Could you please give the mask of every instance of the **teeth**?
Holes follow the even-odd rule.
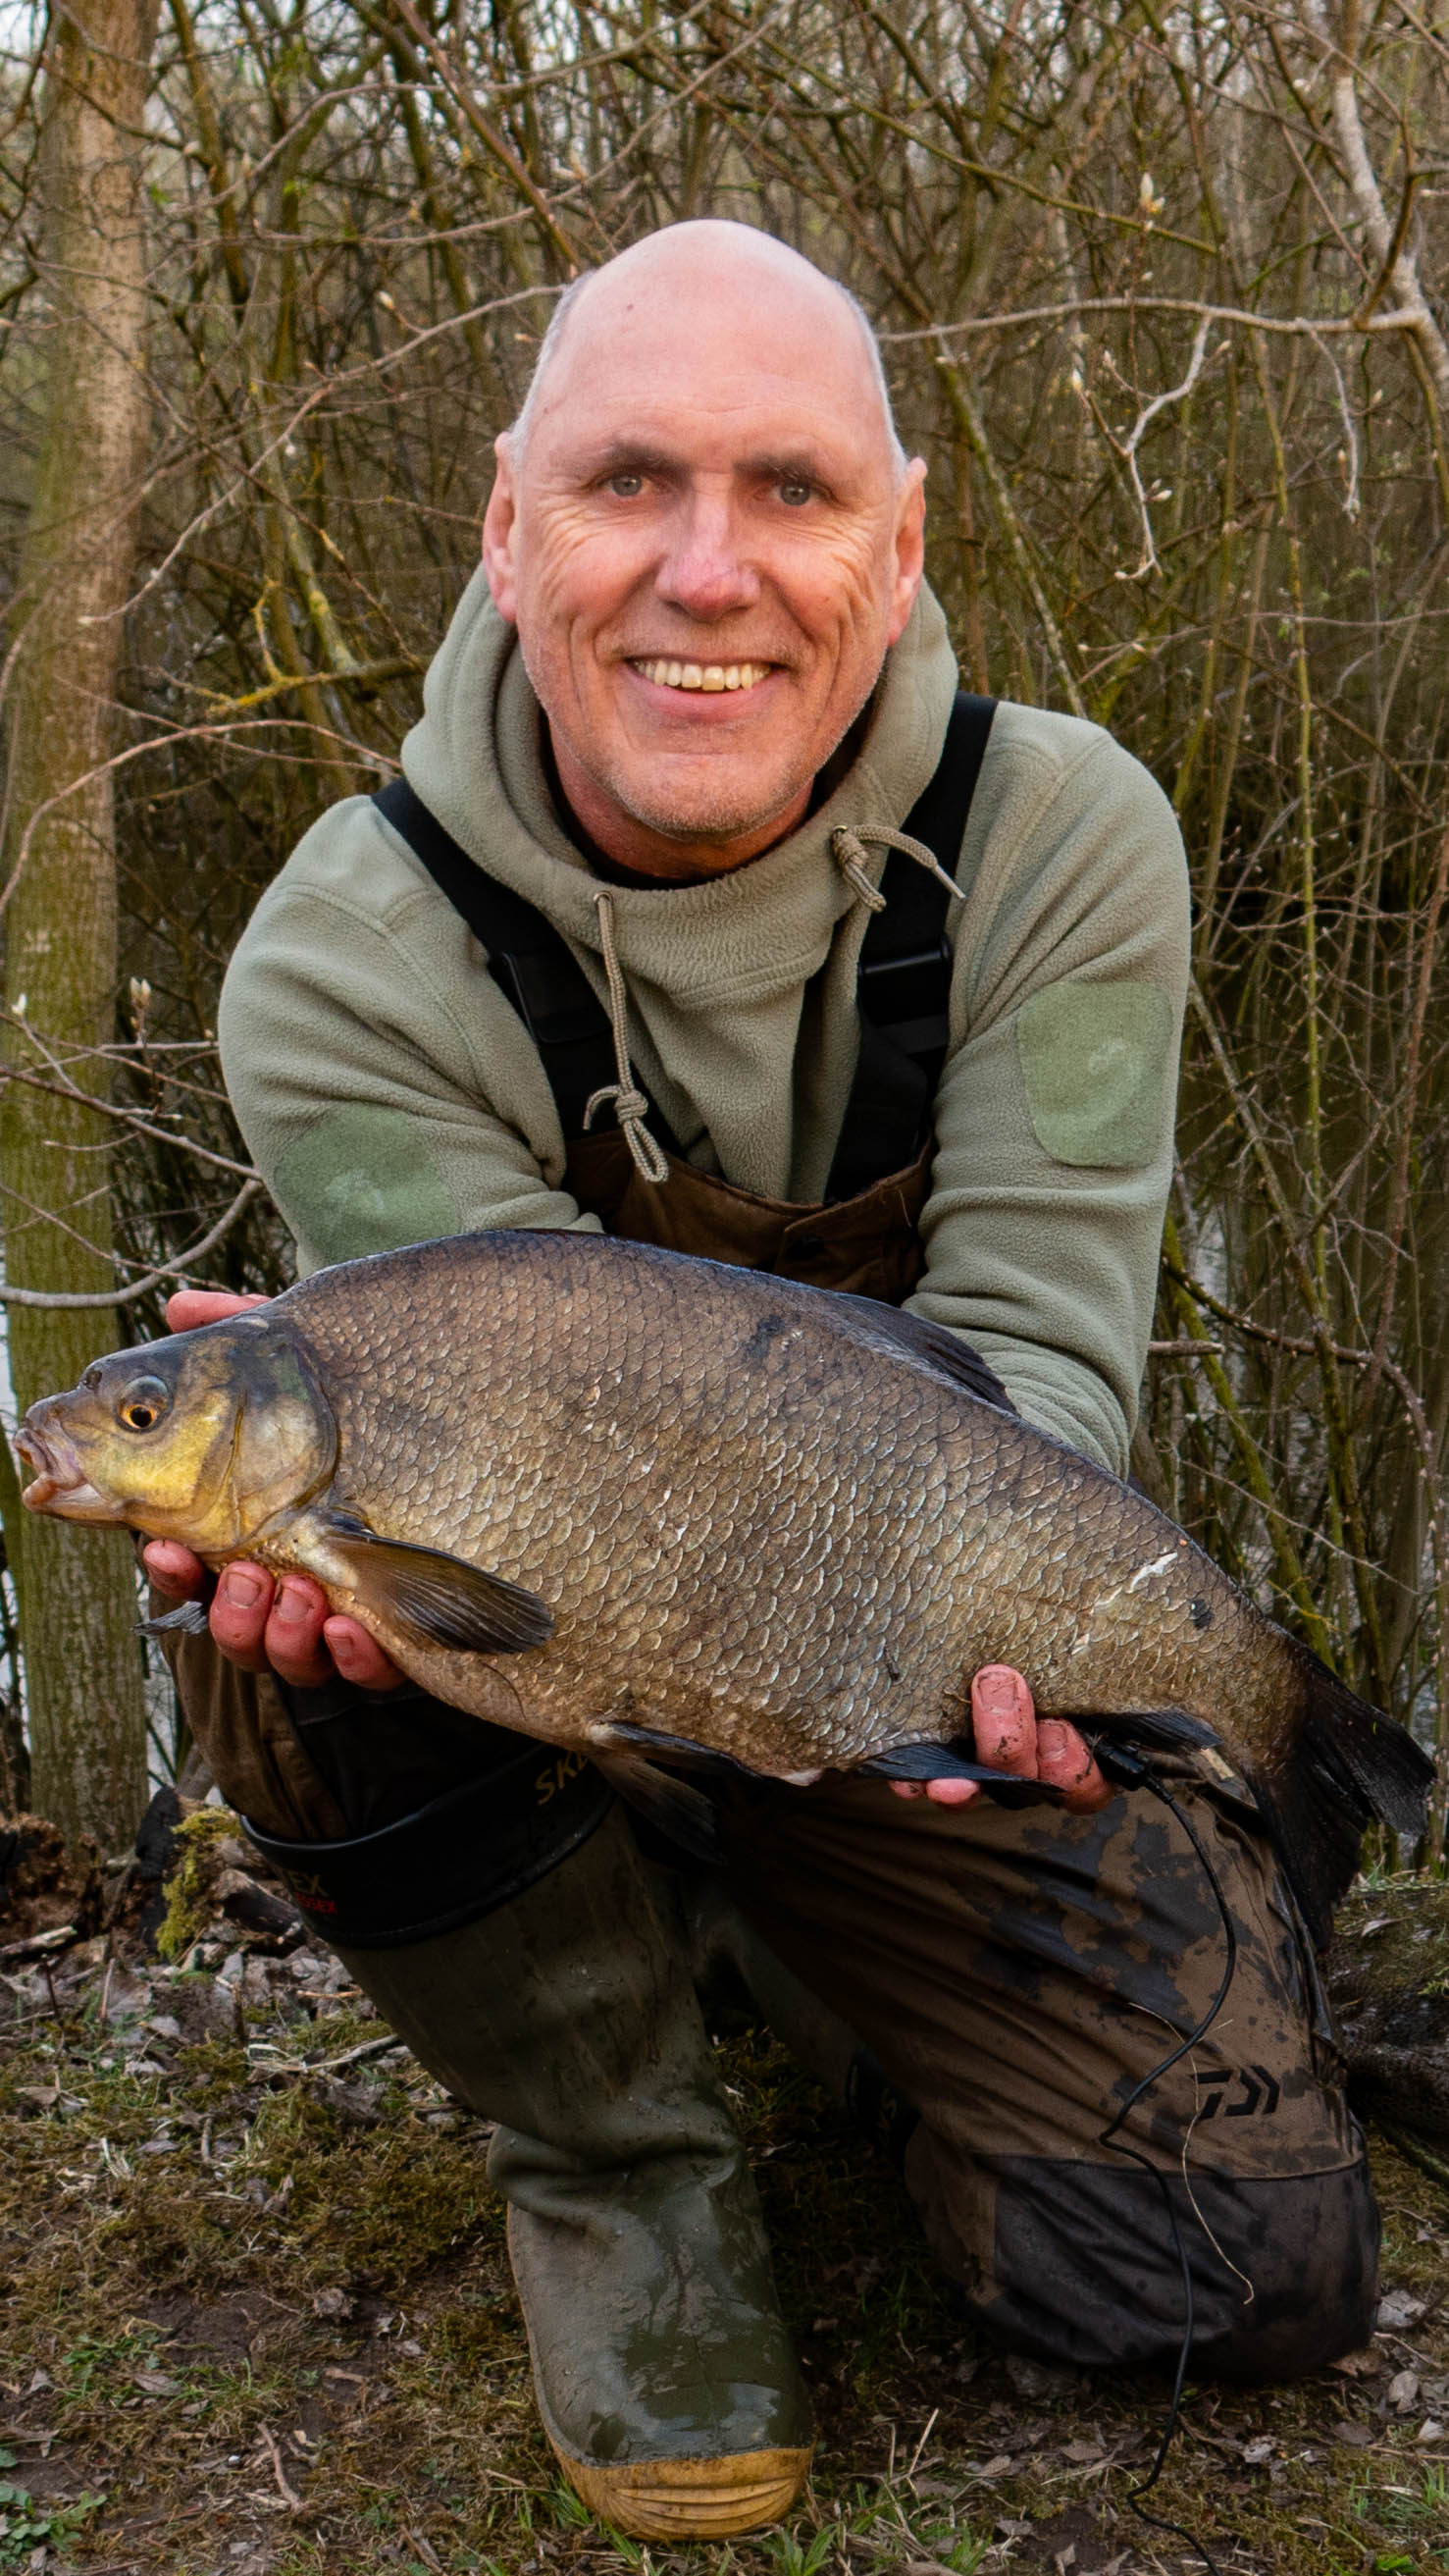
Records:
[[[769,676],[772,665],[750,662],[723,665],[656,659],[637,661],[633,666],[654,684],[679,689],[712,692],[749,690]]]

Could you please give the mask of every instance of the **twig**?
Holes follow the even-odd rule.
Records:
[[[270,2429],[264,2422],[259,2425],[260,2434],[270,2457],[277,2486],[280,2494],[291,2512],[300,2515],[306,2509],[303,2500],[291,2486],[286,2476],[277,2444]]]
[[[165,1280],[185,1277],[191,1264],[219,1244],[249,1202],[263,1190],[260,1179],[249,1179],[214,1225],[201,1237],[173,1259],[122,1290],[94,1293],[41,1291],[0,1285],[0,1304],[47,1309],[92,1309],[124,1307],[148,1294]]]
[[[1195,386],[1203,365],[1210,318],[1205,315],[1199,322],[1185,376],[1178,385],[1159,394],[1143,408],[1125,442],[1114,442],[1126,465],[1142,522],[1144,550],[1141,561],[1130,574],[1119,570],[1118,579],[1142,580],[1151,571],[1160,571],[1148,505],[1137,462],[1137,449],[1148,427],[1163,410],[1185,399]]]

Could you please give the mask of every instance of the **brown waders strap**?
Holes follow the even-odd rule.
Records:
[[[951,954],[943,926],[950,894],[942,881],[893,848],[881,882],[882,907],[873,913],[862,947],[856,980],[862,1044],[826,1194],[828,1202],[846,1201],[915,1163],[930,1137],[932,1103],[946,1046]],[[610,1019],[562,936],[534,906],[487,874],[459,845],[401,775],[372,798],[485,948],[489,971],[525,1024],[550,1082],[566,1142],[585,1136],[590,1102],[613,1095],[622,1082]],[[957,694],[937,770],[905,821],[903,836],[924,843],[948,877],[954,875],[997,701]],[[658,1107],[636,1088],[625,1088],[635,1126],[647,1118],[647,1134],[677,1159],[680,1149]]]

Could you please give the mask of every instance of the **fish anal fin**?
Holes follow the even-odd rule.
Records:
[[[962,1780],[977,1783],[1003,1806],[1061,1802],[1062,1793],[1057,1786],[982,1765],[956,1746],[926,1741],[915,1741],[893,1746],[867,1758],[856,1767],[863,1774],[893,1781],[926,1782],[937,1780]]]
[[[691,1856],[716,1865],[724,1858],[715,1804],[706,1793],[689,1782],[660,1769],[636,1752],[617,1749],[612,1751],[594,1750],[591,1757],[618,1794],[646,1821]]]
[[[513,1653],[541,1645],[552,1632],[553,1614],[538,1596],[507,1579],[444,1552],[381,1536],[352,1514],[330,1511],[317,1517],[328,1571],[344,1581],[360,1606],[373,1611],[393,1632],[420,1647],[479,1653]]]
[[[1107,1711],[1052,1711],[1052,1715],[1065,1716],[1070,1723],[1099,1730],[1115,1740],[1138,1744],[1150,1751],[1186,1753],[1217,1746],[1220,1738],[1207,1722],[1181,1709]]]

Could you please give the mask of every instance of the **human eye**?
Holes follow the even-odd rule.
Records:
[[[786,506],[795,509],[802,508],[815,498],[816,488],[808,479],[797,475],[787,475],[780,478],[776,487],[778,497]]]
[[[605,477],[603,488],[615,497],[626,500],[637,499],[643,491],[645,478],[640,470],[633,468],[619,468]]]

